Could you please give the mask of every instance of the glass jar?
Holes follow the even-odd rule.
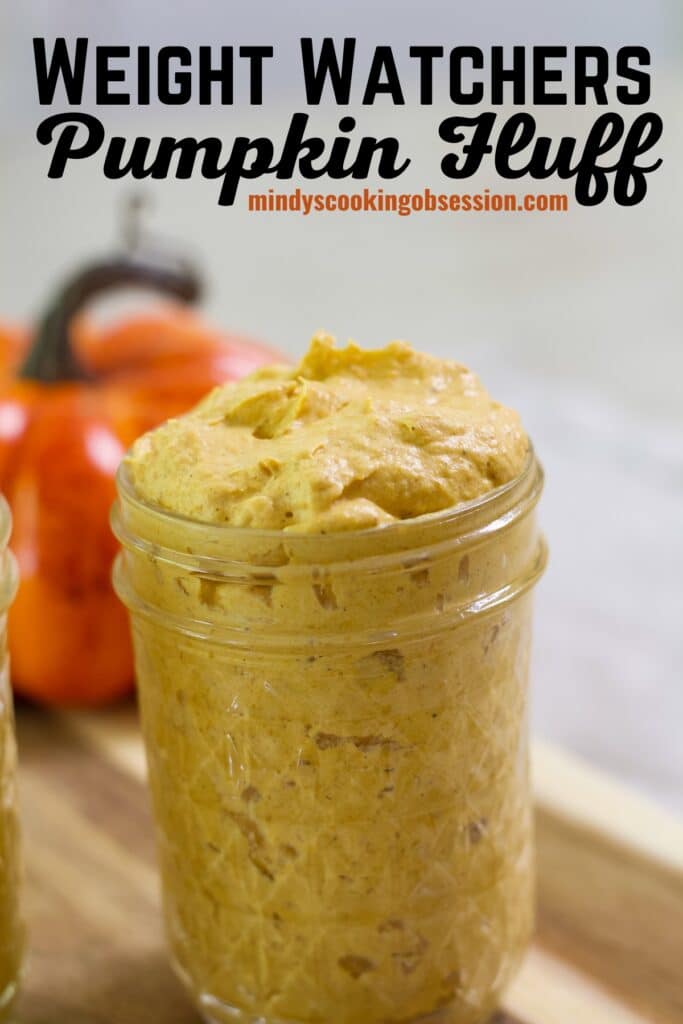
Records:
[[[491,1013],[528,944],[533,924],[533,850],[526,699],[531,620],[531,589],[545,566],[546,550],[533,511],[542,487],[542,471],[532,454],[521,476],[495,492],[459,508],[360,532],[312,535],[207,525],[151,507],[136,496],[123,466],[112,523],[123,547],[115,569],[115,587],[131,611],[141,712],[157,831],[167,932],[175,965],[206,1021],[228,1024],[399,1024],[474,1024]]]
[[[12,695],[10,685],[7,649],[7,612],[16,592],[18,577],[15,560],[7,548],[11,527],[11,515],[6,500],[0,496],[0,1021],[7,1021],[18,989],[24,945],[24,930],[19,911],[20,861],[18,815],[16,784],[16,746]]]

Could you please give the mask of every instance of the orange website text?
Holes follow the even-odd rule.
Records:
[[[251,193],[248,197],[248,211],[261,213],[294,212],[307,216],[314,213],[335,212],[395,213],[402,216],[426,212],[481,212],[554,213],[568,211],[568,194],[535,193],[521,194],[494,192],[487,188],[477,193],[439,193],[427,188],[418,192],[404,193],[388,192],[381,188],[339,193],[321,193],[305,192],[298,188],[290,192],[277,192],[273,188],[261,193]]]

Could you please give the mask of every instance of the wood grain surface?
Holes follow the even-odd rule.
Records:
[[[30,931],[30,952],[16,1024],[196,1024],[197,1018],[167,963],[161,932],[153,836],[144,780],[144,760],[133,707],[104,715],[52,716],[22,706],[18,712],[22,802],[27,870],[25,902]],[[539,784],[538,829],[539,859],[539,924],[537,941],[494,1024],[679,1024],[683,1019],[683,982],[679,965],[683,948],[683,878],[677,856],[683,857],[683,828],[672,820],[616,789],[609,791],[615,819],[612,831],[609,813],[596,823],[595,812],[606,793],[598,777],[565,761],[560,772],[553,752],[539,748],[535,773],[558,788]],[[638,816],[648,830],[663,835],[662,847],[651,833],[638,844]],[[628,806],[631,821],[623,823],[623,807]]]

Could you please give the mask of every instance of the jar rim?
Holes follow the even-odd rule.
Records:
[[[117,472],[116,480],[119,497],[146,514],[151,514],[156,520],[192,531],[201,531],[202,539],[225,537],[248,539],[251,543],[276,545],[286,540],[288,547],[300,548],[303,553],[307,547],[314,547],[319,554],[321,546],[337,546],[342,540],[345,546],[378,540],[387,541],[394,536],[404,538],[408,541],[402,548],[411,548],[409,534],[435,529],[441,532],[457,533],[459,523],[465,528],[474,517],[487,519],[486,512],[516,493],[531,487],[537,499],[543,485],[543,472],[530,439],[524,464],[519,474],[504,484],[472,499],[443,509],[362,529],[335,531],[301,532],[289,529],[265,529],[197,519],[165,508],[141,497],[134,486],[125,458],[121,463]]]
[[[0,550],[4,550],[8,543],[12,527],[12,514],[8,503],[4,495],[0,493]]]
[[[435,513],[366,530],[318,534],[260,530],[223,524],[206,524],[146,503],[136,492],[125,467],[118,472],[119,497],[112,510],[112,528],[123,548],[113,568],[115,589],[128,608],[184,634],[230,643],[256,642],[252,630],[168,612],[135,592],[132,575],[126,570],[129,556],[143,556],[163,565],[173,580],[179,572],[210,583],[256,586],[306,582],[317,588],[332,577],[354,576],[367,578],[379,574],[400,584],[402,574],[421,571],[457,550],[467,553],[489,543],[533,513],[543,487],[543,472],[531,446],[522,472],[506,484],[470,502]],[[439,618],[438,629],[506,604],[533,586],[545,568],[547,548],[540,534],[529,550],[525,564],[500,586],[472,596]],[[292,643],[290,633],[267,628],[259,641],[267,644]],[[351,636],[346,629],[328,641],[333,644],[350,642]],[[409,628],[424,632],[424,623],[415,621]],[[384,643],[387,632],[383,629],[375,641]],[[363,628],[360,642],[370,643]]]
[[[8,549],[8,545],[12,529],[12,515],[10,507],[4,495],[0,494],[0,614],[4,614],[14,599],[18,585],[18,571],[15,558]]]

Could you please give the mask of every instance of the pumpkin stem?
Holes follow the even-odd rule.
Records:
[[[124,287],[137,287],[150,288],[185,302],[195,302],[201,294],[202,288],[197,271],[186,261],[158,252],[141,253],[137,237],[130,252],[94,263],[70,279],[58,294],[39,323],[34,342],[24,363],[19,372],[19,377],[49,383],[86,380],[90,377],[79,363],[72,349],[70,338],[70,326],[72,318],[97,295]]]

